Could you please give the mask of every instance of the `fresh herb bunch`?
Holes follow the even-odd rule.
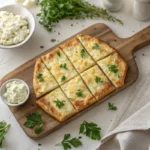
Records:
[[[122,21],[111,15],[104,9],[91,4],[83,0],[42,0],[40,3],[41,9],[40,13],[36,15],[40,17],[40,21],[39,22],[49,31],[51,31],[53,27],[59,20],[67,18],[69,19],[92,18],[100,18],[114,22],[119,22],[117,23],[123,24]]]
[[[0,123],[0,148],[2,148],[3,140],[5,139],[4,135],[5,137],[5,134],[10,126],[10,124],[8,124],[4,121],[3,121],[1,122]]]
[[[72,146],[76,148],[82,145],[82,143],[79,138],[76,138],[68,139],[72,136],[70,134],[66,134],[65,133],[64,138],[61,143],[55,145],[57,146],[62,145],[64,149],[65,150],[71,149],[71,145]]]
[[[101,128],[96,125],[98,124],[92,123],[94,122],[89,123],[85,121],[80,125],[80,132],[78,132],[84,134],[88,137],[89,137],[94,140],[100,140],[101,139],[100,132]]]
[[[32,128],[36,126],[36,128],[34,130],[35,134],[39,134],[42,130],[43,125],[43,121],[40,114],[38,113],[40,112],[35,112],[31,114],[30,113],[27,117],[26,115],[27,121],[24,123],[24,127],[25,126],[28,128]]]

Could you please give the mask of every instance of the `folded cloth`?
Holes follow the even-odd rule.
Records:
[[[149,103],[143,107],[130,117],[123,122],[115,129],[104,137],[101,141],[99,147],[98,146],[97,150],[150,150],[150,103]]]

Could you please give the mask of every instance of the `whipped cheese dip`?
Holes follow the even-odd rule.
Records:
[[[16,15],[12,13],[5,11],[0,11],[0,44],[5,46],[14,45],[15,45],[25,40],[25,39],[29,34],[29,28],[27,20],[24,16]]]
[[[19,81],[12,81],[6,84],[6,91],[4,95],[5,98],[6,96],[7,101],[12,104],[18,104],[22,102],[26,99],[28,95],[28,91],[27,87],[23,82]]]

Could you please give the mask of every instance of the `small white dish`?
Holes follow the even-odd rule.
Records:
[[[18,47],[22,45],[27,42],[32,35],[35,29],[35,20],[33,14],[26,8],[18,4],[11,4],[13,5],[8,5],[1,7],[0,6],[0,11],[7,11],[13,13],[13,14],[18,15],[25,16],[27,19],[29,26],[30,33],[29,34],[24,41],[21,42],[15,45],[6,46],[2,45],[0,45],[0,48],[5,48],[9,49]]]
[[[28,100],[30,92],[29,87],[26,83],[27,82],[22,81],[24,80],[16,79],[11,79],[7,81],[1,86],[0,90],[0,94],[2,101],[6,104],[10,106],[19,106],[23,104]],[[12,104],[8,102],[6,97],[4,97],[5,91],[6,93],[6,86],[9,82],[13,82],[11,81],[17,81],[21,82],[27,87],[28,93],[24,101],[18,104]]]

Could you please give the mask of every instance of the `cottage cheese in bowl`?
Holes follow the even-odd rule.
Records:
[[[0,11],[0,44],[5,46],[14,45],[15,45],[25,40],[26,38],[29,34],[30,33],[28,24],[27,20],[24,16],[18,15],[16,15],[12,13],[5,11]]]

